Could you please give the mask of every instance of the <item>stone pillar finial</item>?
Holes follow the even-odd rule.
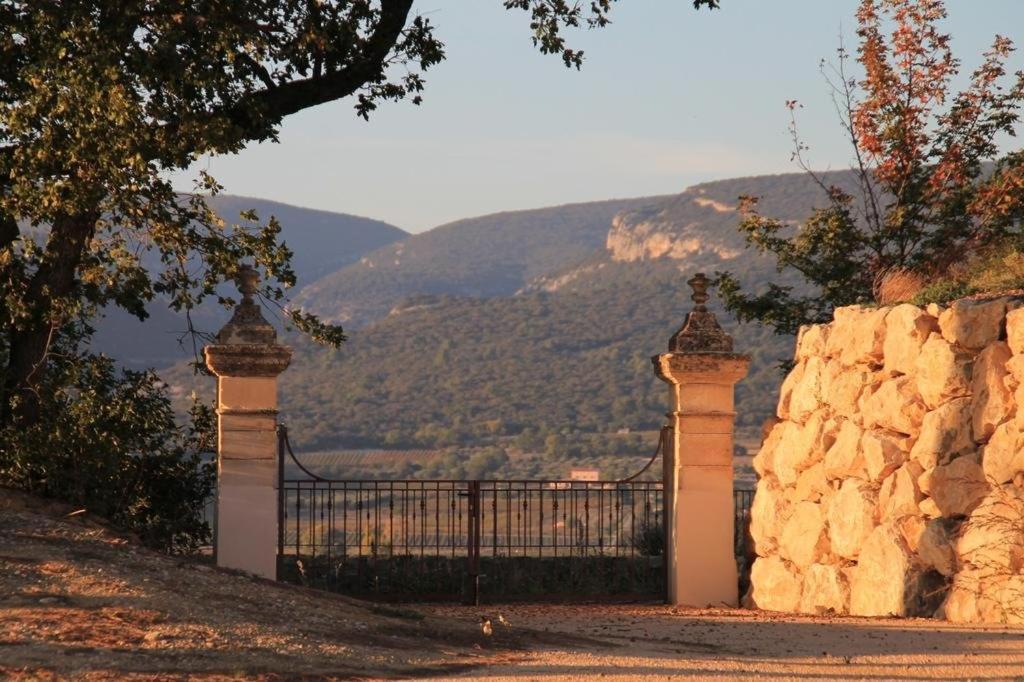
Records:
[[[693,310],[687,314],[684,324],[670,339],[669,352],[652,358],[657,376],[669,384],[671,444],[663,453],[665,502],[667,583],[668,601],[676,605],[703,606],[738,603],[737,568],[733,549],[734,529],[733,472],[734,384],[746,375],[750,357],[733,352],[733,340],[720,326],[714,314],[707,309],[709,279],[701,272],[687,281],[692,289]]]
[[[252,302],[253,296],[257,291],[259,282],[259,272],[253,267],[247,263],[241,265],[235,279],[236,286],[243,295],[243,302]]]
[[[277,377],[290,364],[291,348],[276,343],[276,330],[267,322],[254,298],[259,282],[258,272],[250,265],[241,265],[234,281],[243,296],[228,323],[218,332],[215,342],[204,349],[207,367],[217,376],[218,452],[218,475],[215,550],[217,565],[241,570],[271,579],[276,578],[278,533],[277,458]]]
[[[709,297],[707,292],[710,282],[704,273],[696,273],[687,283],[693,291],[691,298],[696,303],[695,311],[703,312],[706,311],[705,304]]]
[[[693,290],[692,299],[696,304],[693,310],[687,315],[683,325],[669,340],[669,352],[716,352],[731,353],[733,349],[733,340],[721,327],[714,313],[710,312],[705,305],[709,298],[708,289],[710,281],[704,273],[698,273],[687,282]]]

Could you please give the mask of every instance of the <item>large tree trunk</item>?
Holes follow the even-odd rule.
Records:
[[[0,425],[16,424],[20,427],[29,426],[37,422],[40,416],[41,392],[46,372],[47,357],[55,333],[66,320],[61,317],[58,304],[75,290],[76,273],[95,230],[98,214],[90,213],[64,217],[54,222],[41,264],[33,276],[29,286],[27,301],[36,310],[30,321],[10,330],[8,338],[8,355],[2,400],[0,404]]]

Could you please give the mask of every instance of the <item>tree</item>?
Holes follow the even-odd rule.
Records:
[[[162,294],[173,309],[186,311],[215,294],[218,283],[232,276],[241,262],[249,259],[264,271],[263,298],[281,305],[285,288],[294,283],[288,248],[277,240],[281,226],[244,213],[242,224],[227,226],[208,207],[201,194],[220,190],[213,177],[200,175],[196,194],[183,199],[172,190],[167,172],[187,167],[198,155],[232,153],[255,141],[273,140],[284,117],[322,103],[354,95],[356,113],[365,118],[382,102],[406,99],[419,103],[424,84],[422,73],[444,59],[444,47],[428,18],[412,13],[413,0],[121,0],[0,0],[0,187],[0,424],[31,424],[39,420],[40,394],[54,341],[71,321],[87,321],[99,306],[118,305],[143,319],[147,300]],[[586,6],[566,0],[504,0],[505,7],[529,13],[534,42],[543,53],[559,54],[566,65],[580,67],[584,54],[566,45],[564,31],[584,25],[605,26],[613,0],[597,0]],[[289,321],[324,343],[342,342],[342,331],[297,310],[287,310]],[[163,267],[154,273],[142,266],[142,253],[155,253]],[[716,7],[719,0],[693,0],[694,7]]]
[[[284,118],[305,108],[352,96],[357,114],[366,118],[383,102],[407,99],[418,104],[425,84],[423,73],[444,59],[444,47],[427,18],[413,13],[411,0],[0,0],[0,227],[0,481],[75,500],[109,513],[134,528],[162,527],[154,542],[165,547],[191,546],[202,536],[196,503],[210,479],[185,458],[201,441],[175,425],[157,377],[117,372],[110,363],[83,350],[97,309],[115,305],[145,319],[147,303],[159,296],[185,315],[206,298],[233,305],[217,288],[248,260],[262,271],[261,299],[280,307],[291,324],[322,342],[338,346],[345,338],[341,329],[287,305],[285,290],[294,283],[288,247],[279,241],[281,225],[246,211],[237,224],[227,224],[210,209],[204,198],[221,190],[214,177],[200,173],[195,193],[182,197],[170,186],[169,171],[187,168],[199,155],[235,153],[251,142],[274,140]],[[534,42],[542,52],[560,55],[566,66],[581,66],[583,54],[567,46],[563,33],[578,26],[605,26],[613,0],[597,0],[585,6],[565,0],[506,0],[505,7],[529,13]],[[192,492],[176,496],[134,485],[114,473],[145,471],[145,480],[178,482]],[[87,470],[99,471],[90,485],[75,487],[75,477]],[[168,525],[175,503],[186,505],[185,517]],[[718,0],[693,0],[694,7],[715,7]]]
[[[760,320],[784,334],[794,333],[801,324],[829,321],[835,307],[874,301],[887,277],[906,276],[923,282],[985,248],[1021,238],[1021,219],[1024,215],[1024,150],[998,157],[1000,136],[1014,136],[1024,95],[1024,70],[1008,76],[1006,63],[1014,49],[1010,40],[998,35],[964,91],[952,93],[951,82],[961,67],[950,48],[950,36],[939,29],[946,12],[943,0],[862,0],[857,14],[859,45],[856,60],[864,72],[859,79],[849,76],[850,56],[841,46],[836,66],[823,65],[844,132],[852,147],[856,188],[838,186],[809,168],[795,121],[796,101],[789,101],[795,161],[817,181],[827,200],[798,230],[757,212],[757,198],[743,197],[744,218],[740,226],[750,246],[775,257],[779,272],[796,272],[812,289],[806,296],[794,293],[794,287],[772,282],[761,293],[746,293],[731,273],[718,273],[719,291],[727,308],[743,320]]]

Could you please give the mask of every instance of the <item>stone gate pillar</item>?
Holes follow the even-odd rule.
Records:
[[[684,326],[669,340],[669,352],[652,358],[657,376],[670,385],[670,423],[673,429],[672,438],[664,453],[666,524],[666,551],[668,600],[672,604],[700,607],[738,604],[737,568],[734,555],[733,439],[734,417],[734,385],[748,373],[749,356],[733,353],[732,339],[720,327],[714,315],[706,309],[708,278],[699,272],[688,283],[693,289],[694,310],[687,315]]]
[[[217,376],[218,456],[215,544],[217,566],[238,569],[270,579],[276,579],[278,535],[277,488],[277,376],[290,364],[291,348],[276,343],[276,331],[264,318],[252,295],[257,291],[258,273],[247,265],[242,267],[236,280],[243,297],[230,320],[217,335],[216,343],[204,348],[207,367]]]

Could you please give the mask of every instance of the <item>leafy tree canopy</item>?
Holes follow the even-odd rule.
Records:
[[[1024,216],[1024,151],[1015,151],[998,158],[1001,139],[1015,134],[1024,97],[1024,70],[1009,74],[1006,64],[1014,49],[1010,39],[997,35],[965,90],[955,93],[950,85],[962,66],[950,48],[950,36],[940,30],[947,13],[942,0],[862,0],[857,14],[859,45],[855,59],[862,71],[858,78],[850,75],[852,57],[841,47],[836,65],[822,64],[845,133],[851,144],[857,181],[855,188],[830,185],[807,167],[807,148],[797,133],[794,114],[791,129],[795,145],[794,158],[827,192],[828,202],[797,227],[758,213],[757,198],[743,197],[746,214],[740,228],[751,246],[776,258],[779,272],[797,271],[817,290],[808,296],[795,294],[793,288],[774,283],[757,293],[745,292],[731,273],[720,273],[718,281],[725,306],[744,320],[760,320],[782,333],[794,333],[801,324],[829,321],[835,307],[875,301],[888,278],[903,276],[926,281],[987,246],[1021,238],[1021,221]],[[793,113],[800,106],[793,100],[787,104]]]
[[[81,348],[97,309],[113,304],[144,319],[146,303],[158,295],[186,313],[208,297],[232,305],[216,288],[246,261],[263,270],[262,299],[281,306],[290,322],[320,341],[337,346],[344,339],[341,329],[285,304],[285,289],[294,283],[290,250],[279,240],[280,224],[247,211],[231,226],[216,215],[203,197],[220,191],[215,178],[200,173],[194,194],[183,197],[173,190],[168,172],[188,167],[199,155],[234,153],[253,141],[275,140],[283,118],[309,107],[352,96],[357,114],[366,118],[383,102],[409,99],[418,104],[424,85],[423,73],[444,59],[444,47],[429,19],[413,12],[411,0],[0,0],[0,281],[0,480],[101,505],[109,494],[127,493],[126,508],[146,509],[142,493],[103,473],[84,491],[69,493],[75,470],[60,459],[76,452],[106,471],[128,469],[173,435],[154,376],[120,375]],[[565,65],[579,67],[584,56],[566,44],[566,30],[607,25],[613,0],[505,0],[505,8],[528,13],[535,45],[544,53],[560,55]],[[121,408],[122,421],[107,419],[101,407],[109,399]],[[161,467],[173,479],[179,451],[172,448]],[[190,544],[169,531],[164,545]],[[694,7],[716,7],[719,0],[693,0]],[[134,394],[139,394],[139,410],[124,410]],[[147,524],[164,513],[161,507],[138,523]],[[197,477],[188,484],[197,491],[207,484]]]

